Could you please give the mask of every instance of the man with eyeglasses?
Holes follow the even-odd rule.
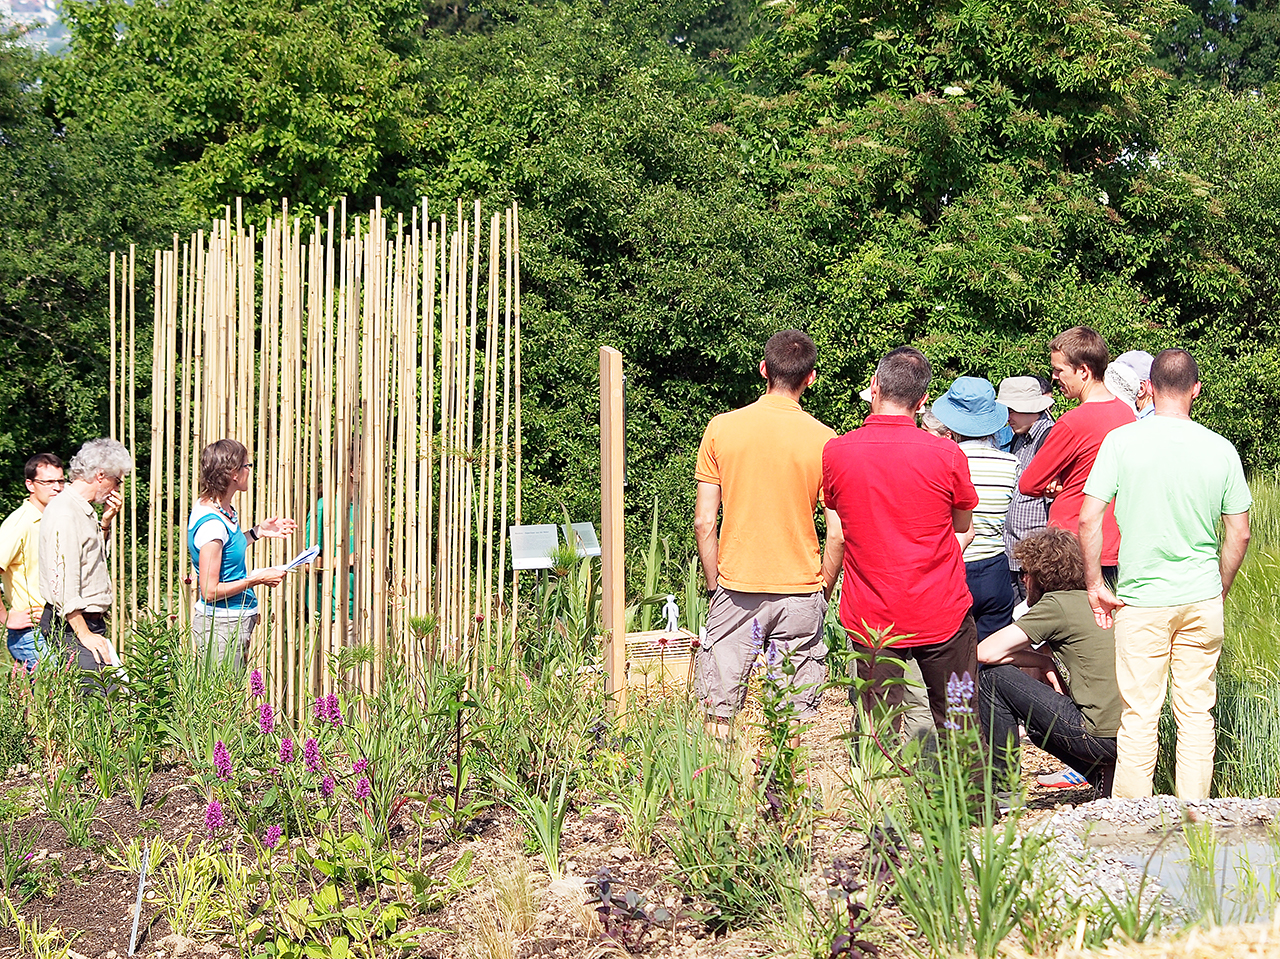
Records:
[[[38,543],[40,522],[46,506],[65,486],[62,460],[53,453],[39,453],[27,460],[24,468],[25,482],[30,496],[0,524],[0,578],[3,582],[4,603],[0,605],[0,613],[7,630],[7,647],[14,661],[33,671],[46,648],[35,627],[44,604],[39,593]]]
[[[107,616],[114,596],[109,574],[106,540],[112,520],[122,505],[120,489],[124,476],[133,469],[133,460],[126,448],[116,440],[102,438],[87,441],[70,461],[70,484],[46,509],[39,532],[39,588],[45,602],[39,629],[47,643],[60,643],[84,671],[96,671],[116,660],[115,652],[107,637]],[[100,520],[94,507],[96,503],[104,506]]]

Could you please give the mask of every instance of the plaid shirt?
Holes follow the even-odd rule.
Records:
[[[1028,497],[1015,488],[1004,527],[1004,543],[1011,570],[1017,570],[1021,568],[1013,553],[1014,545],[1032,533],[1047,526],[1049,503],[1044,497]],[[1019,462],[1018,471],[1019,476],[1042,445],[1054,421],[1047,413],[1043,413],[1026,435],[1015,435],[1008,451],[1017,457]]]

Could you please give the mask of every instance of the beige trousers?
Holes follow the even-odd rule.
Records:
[[[232,665],[237,669],[243,669],[247,658],[251,636],[260,617],[256,609],[250,613],[236,617],[217,617],[193,610],[191,624],[196,654],[202,660],[211,665]]]
[[[1172,674],[1172,704],[1177,727],[1176,766],[1176,795],[1185,801],[1208,798],[1212,778],[1215,747],[1215,726],[1210,712],[1216,701],[1216,669],[1224,636],[1223,603],[1220,596],[1206,601],[1171,607],[1121,607],[1115,615],[1117,681],[1124,705],[1117,740],[1118,759],[1112,796],[1120,799],[1151,796],[1158,748],[1158,721],[1165,700],[1168,675]]]

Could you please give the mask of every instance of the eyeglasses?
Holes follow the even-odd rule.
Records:
[[[46,487],[65,487],[68,481],[65,479],[36,479],[31,481],[35,484]]]

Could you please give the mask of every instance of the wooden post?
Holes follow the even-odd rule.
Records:
[[[623,499],[623,386],[622,353],[610,347],[600,347],[600,366],[601,521],[602,541],[601,571],[603,594],[604,659],[607,672],[606,694],[611,696],[615,716],[625,714],[627,689],[625,671],[626,656],[625,623]]]

